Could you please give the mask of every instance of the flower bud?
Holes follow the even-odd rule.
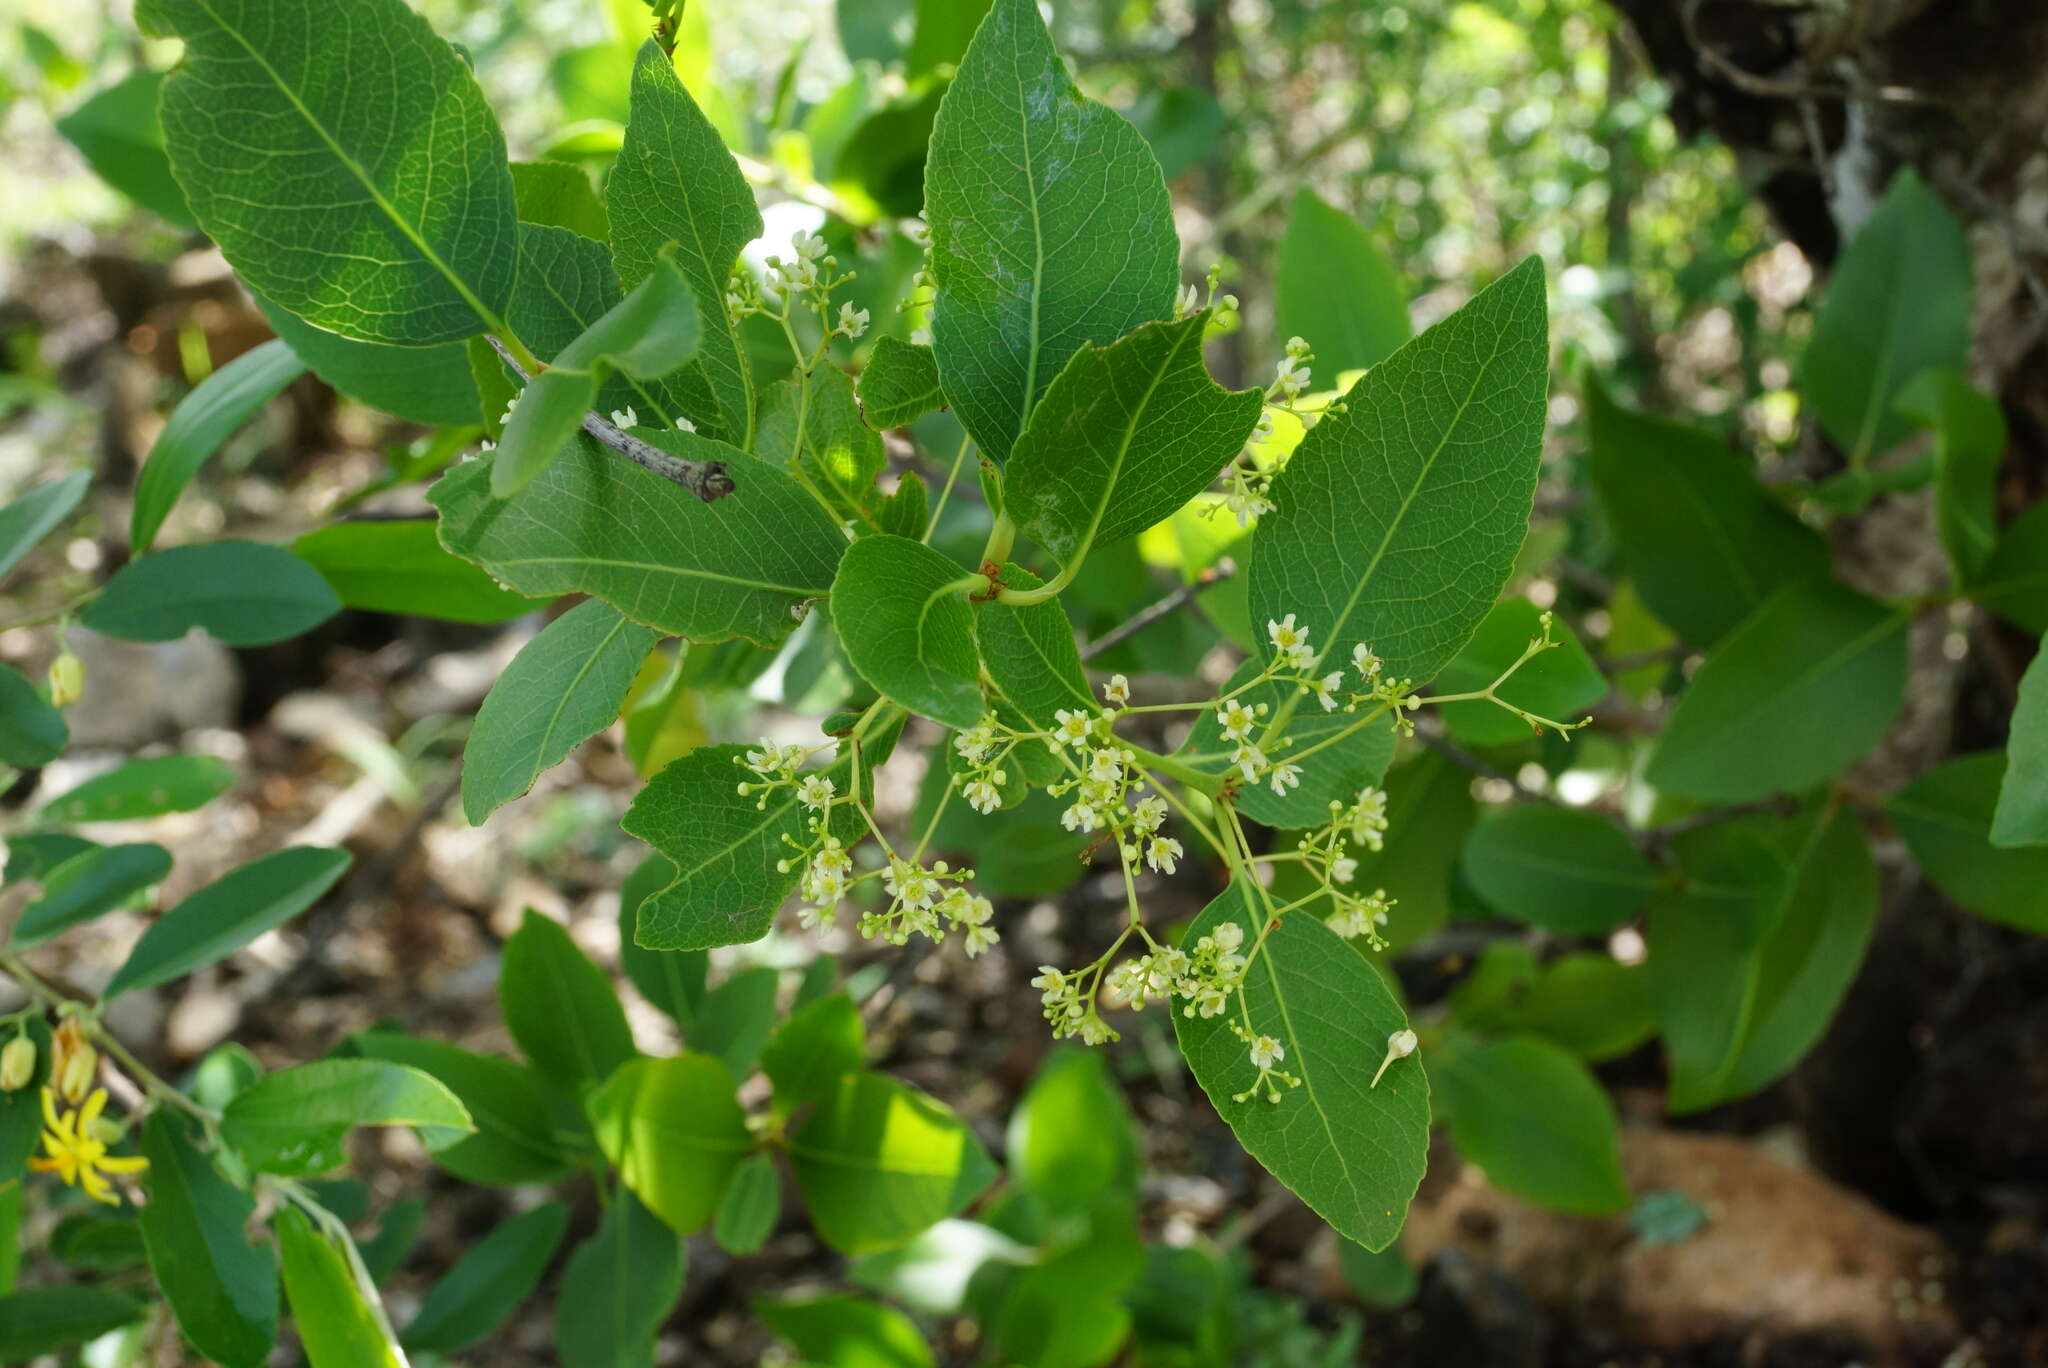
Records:
[[[82,1104],[94,1085],[98,1062],[97,1052],[86,1038],[84,1032],[75,1019],[67,1019],[57,1028],[54,1041],[55,1049],[52,1066],[52,1085],[65,1101],[75,1106]]]
[[[0,1047],[0,1091],[14,1092],[26,1087],[33,1078],[36,1070],[37,1054],[35,1043],[25,1034],[18,1034],[4,1047]]]
[[[1417,1034],[1411,1029],[1403,1029],[1390,1035],[1388,1042],[1388,1049],[1395,1057],[1402,1058],[1412,1055],[1419,1043]]]
[[[82,695],[84,684],[84,666],[81,658],[66,648],[51,664],[47,674],[52,706],[63,708],[77,701]]]

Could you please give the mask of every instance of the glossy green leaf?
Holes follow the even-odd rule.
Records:
[[[231,1100],[222,1113],[222,1135],[228,1145],[257,1170],[288,1176],[313,1176],[330,1171],[343,1163],[343,1140],[357,1126],[407,1126],[416,1129],[429,1149],[437,1150],[458,1142],[476,1130],[472,1119],[453,1092],[429,1074],[407,1066],[374,1059],[329,1058],[265,1075]]]
[[[1974,583],[1989,562],[1997,541],[1997,480],[2008,440],[2004,414],[1996,401],[1973,386],[1956,370],[1925,371],[1905,385],[1898,394],[1897,407],[1902,413],[1933,428],[1935,435],[1935,525],[1957,585]]]
[[[919,1091],[877,1072],[843,1076],[791,1134],[786,1150],[817,1235],[827,1246],[849,1255],[867,1254],[902,1244],[944,1218],[955,1215],[995,1179],[996,1168],[974,1133],[952,1111]]]
[[[170,755],[131,761],[77,785],[44,806],[42,816],[45,821],[75,823],[130,820],[197,809],[233,786],[235,774],[224,762],[209,756]]]
[[[842,559],[832,589],[833,623],[852,666],[882,695],[903,708],[957,729],[975,726],[986,710],[979,683],[980,665],[974,642],[974,613],[966,594],[980,581],[939,552],[906,538],[878,535],[855,541]]]
[[[1591,1062],[1613,1059],[1643,1044],[1657,1030],[1647,973],[1641,964],[1622,964],[1604,953],[1588,952],[1560,956],[1507,987],[1504,997],[1488,1006],[1482,1019],[1471,1017],[1460,1006],[1459,1021],[1490,1031],[1527,1033],[1541,1036]]]
[[[296,1207],[286,1207],[274,1218],[282,1259],[283,1287],[309,1368],[403,1368],[405,1358],[385,1333],[378,1313],[373,1310],[351,1267],[348,1257],[327,1234],[317,1231]]]
[[[89,848],[42,876],[42,895],[24,910],[13,929],[9,944],[18,951],[27,949],[124,904],[148,888],[162,881],[172,870],[172,858],[165,848],[152,842]]]
[[[2037,933],[2048,933],[2048,850],[2038,846],[2002,848],[1992,843],[1991,834],[2009,763],[2005,751],[1984,751],[1952,758],[1890,796],[1884,810],[1924,874],[1947,897],[1978,916]]]
[[[1344,411],[1326,416],[1311,428],[1272,487],[1276,510],[1263,518],[1253,545],[1247,590],[1254,624],[1295,615],[1330,668],[1347,667],[1355,644],[1368,644],[1384,661],[1388,676],[1425,683],[1456,653],[1496,601],[1527,530],[1545,421],[1548,356],[1542,266],[1532,257],[1367,373],[1347,394]]]
[[[0,1363],[27,1363],[44,1355],[74,1348],[142,1318],[147,1308],[115,1292],[87,1284],[61,1283],[28,1288],[0,1295]]]
[[[1502,913],[1569,937],[1605,934],[1634,914],[1660,884],[1656,872],[1626,833],[1606,818],[1581,810],[1531,803],[1505,807],[1477,823],[1465,840],[1462,858],[1463,873],[1481,898]]]
[[[540,774],[564,760],[577,745],[615,721],[638,669],[656,640],[656,633],[629,621],[601,600],[586,600],[553,621],[520,650],[486,695],[464,748],[462,791],[464,812],[472,824],[479,824],[495,809],[528,791]]]
[[[1389,257],[1358,222],[1305,187],[1295,192],[1278,254],[1274,280],[1275,336],[1301,336],[1312,348],[1314,373],[1332,382],[1340,373],[1373,367],[1410,339],[1412,329],[1405,295]]]
[[[795,1011],[761,1050],[761,1065],[773,1084],[777,1106],[787,1111],[832,1089],[843,1075],[860,1071],[865,1065],[865,1032],[859,1009],[845,992],[833,992]]]
[[[2031,505],[2004,527],[1977,586],[1971,590],[1970,598],[2031,634],[2048,633],[2048,500]]]
[[[12,666],[0,664],[0,763],[21,768],[32,768],[45,765],[62,753],[69,742],[69,729],[61,712],[50,704],[41,692]]]
[[[1828,581],[1788,585],[1716,646],[1679,697],[1644,776],[1654,787],[1706,801],[1738,802],[1807,789],[1835,775],[1877,744],[1898,714],[1906,685],[1908,616]]]
[[[63,1218],[50,1232],[47,1247],[51,1256],[68,1267],[83,1272],[111,1275],[125,1273],[143,1266],[147,1258],[139,1223],[131,1217],[97,1212],[78,1212]]]
[[[794,378],[779,381],[763,390],[758,413],[754,454],[787,470],[819,492],[841,519],[874,525],[872,506],[879,500],[875,480],[886,469],[887,459],[880,436],[864,422],[847,373],[828,363],[815,368],[802,388]],[[912,537],[923,533],[921,520]]]
[[[569,1173],[577,1158],[566,1146],[549,1091],[535,1073],[508,1059],[475,1053],[447,1043],[388,1031],[370,1031],[353,1037],[351,1043],[363,1057],[408,1066],[433,1077],[450,1091],[469,1114],[475,1133],[436,1150],[435,1163],[465,1182],[498,1186],[554,1181]]]
[[[663,856],[651,853],[627,878],[620,890],[620,965],[645,1000],[669,1016],[680,1029],[687,1030],[705,993],[709,954],[702,950],[659,950],[640,945],[635,937],[640,906],[648,897],[675,882],[676,866]]]
[[[1178,281],[1178,245],[1162,173],[1143,137],[1123,117],[1083,96],[1068,75],[1032,0],[996,0],[969,46],[932,124],[924,195],[938,289],[932,327],[939,372],[950,405],[988,459],[1003,464],[1037,401],[1072,355],[1086,344],[1108,345],[1141,324],[1170,317]]]
[[[1005,465],[1004,506],[1017,525],[1066,567],[1075,567],[1095,547],[1133,536],[1170,515],[1211,484],[1219,470],[1242,450],[1264,406],[1259,390],[1228,391],[1210,377],[1202,355],[1203,331],[1211,316],[1206,310],[1177,322],[1149,324],[1106,346],[1077,349],[1034,407]]]
[[[504,942],[497,990],[506,1027],[523,1052],[543,1075],[572,1093],[580,1086],[602,1082],[620,1065],[638,1056],[622,1006],[608,978],[582,951],[558,922],[529,909],[517,931]]]
[[[449,342],[426,347],[389,345],[361,341],[318,328],[257,294],[252,297],[272,329],[303,365],[333,389],[371,407],[412,422],[433,425],[474,425],[480,421],[482,403],[463,343]]]
[[[1800,397],[1832,440],[1857,464],[1904,439],[1912,425],[1892,408],[1900,389],[1926,368],[1961,369],[1968,361],[1971,336],[1971,253],[1962,225],[1908,165],[1894,176],[1881,203],[1859,229],[1836,261],[1800,369]]]
[[[1140,1156],[1139,1139],[1126,1101],[1111,1076],[1103,1053],[1068,1050],[1053,1055],[1012,1113],[1005,1147],[1012,1178],[1030,1190],[1046,1213],[1055,1218],[1070,1213],[1085,1213],[1106,1197],[1129,1202],[1136,1200]]]
[[[822,1368],[933,1368],[938,1361],[913,1322],[900,1312],[876,1302],[844,1295],[785,1301],[761,1299],[754,1304],[755,1313],[773,1331],[797,1350],[806,1364]]]
[[[555,1309],[555,1337],[563,1368],[652,1368],[655,1336],[682,1292],[684,1277],[684,1249],[678,1237],[629,1191],[620,1191],[604,1212],[597,1232],[575,1250],[567,1262]]]
[[[735,1097],[733,1079],[721,1061],[695,1052],[666,1058],[636,1060],[622,1067],[587,1100],[587,1108],[601,1149],[624,1183],[677,1234],[690,1234],[711,1220],[724,1186],[756,1145]]]
[[[345,522],[303,534],[293,545],[293,552],[319,572],[346,608],[477,624],[502,623],[542,608],[545,603],[504,590],[480,568],[449,553],[439,543],[432,520],[408,519]]]
[[[904,471],[899,475],[896,488],[876,505],[874,516],[875,525],[881,532],[915,540],[921,539],[928,527],[931,510],[923,477],[915,471]]]
[[[28,552],[78,507],[91,483],[90,473],[76,471],[37,486],[0,508],[0,579],[4,579]]]
[[[637,434],[673,456],[724,461],[737,489],[712,504],[581,436],[518,495],[504,501],[490,497],[490,458],[460,464],[434,486],[429,498],[441,511],[440,537],[449,551],[478,564],[515,591],[539,597],[580,591],[605,599],[635,622],[701,643],[739,636],[768,646],[782,641],[800,620],[805,603],[828,595],[846,540],[827,514],[787,475],[730,447],[688,433],[643,431]]]
[[[937,364],[931,347],[915,345],[885,334],[877,340],[873,352],[859,376],[858,399],[864,420],[877,431],[906,426],[920,416],[945,408],[946,400],[940,385]]]
[[[308,632],[338,612],[342,604],[319,572],[284,548],[246,541],[227,540],[164,550],[138,558],[119,570],[80,615],[80,622],[94,630],[133,642],[174,641],[196,627],[225,644],[242,647],[266,645]]]
[[[1991,844],[2005,848],[2048,845],[2048,638],[2044,642],[2021,679],[2007,747],[2008,763],[1991,824]]]
[[[1712,646],[1783,585],[1827,577],[1831,558],[1824,540],[1771,498],[1745,461],[1716,438],[1692,426],[1661,421],[1617,406],[1598,383],[1586,384],[1591,477],[1610,530],[1639,595],[1658,617],[1695,645]]]
[[[718,1059],[735,1079],[748,1079],[775,1025],[781,973],[773,967],[759,965],[736,971],[702,997],[689,1036],[691,1049]]]
[[[172,174],[156,110],[164,73],[141,69],[94,94],[54,122],[58,131],[79,150],[102,180],[168,222],[187,227],[197,226]]]
[[[226,440],[287,385],[304,373],[306,366],[283,339],[273,339],[241,354],[208,376],[180,402],[163,427],[137,479],[129,539],[131,552],[145,552],[189,481]]]
[[[719,1246],[730,1254],[743,1255],[757,1253],[772,1232],[780,1214],[780,1178],[772,1155],[762,1152],[750,1156],[734,1173],[720,1199],[714,1222],[714,1235]]]
[[[1070,621],[1057,599],[1031,605],[1014,605],[992,600],[973,605],[973,633],[982,663],[1004,699],[1036,730],[1051,731],[1056,725],[1059,711],[1095,712],[1103,703],[1090,689]],[[1005,585],[1030,590],[1041,585],[1037,576],[1011,563],[1002,572]]]
[[[1496,691],[1498,697],[1538,716],[1562,723],[1574,722],[1607,694],[1607,681],[1566,624],[1554,623],[1550,634],[1557,643],[1524,662]],[[1435,692],[1446,694],[1483,691],[1517,662],[1532,642],[1542,637],[1541,611],[1524,599],[1511,599],[1493,606],[1470,639],[1436,680]],[[1537,734],[1531,724],[1489,700],[1471,700],[1442,704],[1440,711],[1452,739],[1469,746],[1499,746],[1532,739]]]
[[[401,1336],[406,1350],[453,1353],[467,1348],[488,1336],[517,1309],[538,1285],[566,1231],[570,1212],[562,1202],[549,1202],[503,1221],[464,1253],[460,1260],[431,1288]]]
[[[609,240],[610,228],[605,209],[592,184],[589,174],[581,167],[560,161],[512,162],[511,169],[518,215],[520,222],[561,228],[601,243]]]
[[[160,986],[230,954],[315,904],[345,872],[352,858],[345,850],[293,846],[245,864],[185,898],[146,930],[101,994],[104,1002],[131,990]]]
[[[157,1111],[143,1125],[141,1147],[150,1164],[147,1185],[150,1201],[140,1210],[140,1225],[151,1269],[188,1343],[208,1360],[232,1368],[259,1368],[267,1359],[276,1339],[278,1318],[278,1258],[270,1244],[252,1242],[247,1231],[255,1202],[240,1188],[229,1182],[195,1145],[188,1126],[173,1112]]]
[[[747,364],[727,317],[724,295],[740,249],[761,234],[763,223],[750,189],[720,137],[682,85],[661,46],[651,41],[642,46],[633,68],[629,117],[624,143],[604,189],[611,227],[613,252],[622,284],[629,290],[648,275],[665,246],[676,243],[676,260],[695,300],[703,329],[701,348],[680,379],[690,417],[701,431],[745,448],[752,445],[752,393]]]
[[[1445,1050],[1435,1064],[1443,1110],[1453,1142],[1466,1160],[1480,1167],[1497,1187],[1545,1208],[1582,1215],[1601,1215],[1625,1209],[1631,1197],[1620,1167],[1617,1117],[1605,1091],[1577,1059],[1546,1041],[1526,1036]]]
[[[194,216],[242,276],[264,296],[318,327],[366,341],[418,345],[457,340],[484,330],[504,304],[514,276],[514,202],[503,137],[466,63],[402,0],[355,0],[345,8],[297,0],[144,0],[135,17],[145,34],[185,40],[185,59],[164,81],[158,109],[171,165]]]
[[[1235,1002],[1229,1015],[1203,1019],[1174,1012],[1173,1025],[1195,1078],[1247,1152],[1343,1235],[1371,1249],[1384,1249],[1398,1233],[1425,1166],[1430,1118],[1430,1086],[1419,1055],[1394,1062],[1374,1087],[1371,1078],[1392,1033],[1407,1028],[1407,1018],[1380,975],[1360,953],[1313,917],[1289,913],[1269,932],[1239,991],[1253,1031],[1276,1039],[1286,1052],[1281,1066],[1302,1081],[1275,1104],[1247,1093],[1258,1073],[1231,1027],[1241,1009]],[[1224,922],[1236,922],[1251,942],[1266,919],[1254,893],[1235,883],[1210,903],[1182,938],[1189,946]]]

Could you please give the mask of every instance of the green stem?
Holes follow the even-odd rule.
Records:
[[[936,504],[932,511],[927,527],[921,539],[925,544],[929,544],[938,526],[940,517],[946,507],[972,439],[964,435]]]
[[[1012,549],[1016,529],[1006,511],[997,515],[982,553],[982,564],[995,564],[998,568],[1007,561]],[[999,597],[1005,602],[1014,601],[1009,598],[1010,591],[1005,590]]]

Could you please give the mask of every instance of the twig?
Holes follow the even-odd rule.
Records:
[[[1644,829],[1634,834],[1646,847],[1656,851],[1665,850],[1676,839],[1700,830],[1751,815],[1768,814],[1791,817],[1799,809],[1796,801],[1782,796],[1704,810],[1659,826]]]
[[[1846,102],[1887,103],[1944,109],[1949,102],[1903,86],[1829,86],[1770,77],[1741,66],[1707,43],[1698,30],[1697,16],[1703,0],[1688,0],[1680,9],[1681,24],[1703,66],[1743,92],[1765,98],[1810,101],[1820,99]]]
[[[1416,738],[1422,745],[1462,768],[1485,778],[1505,783],[1511,787],[1517,797],[1522,800],[1562,806],[1556,798],[1525,786],[1516,777],[1458,746],[1427,728],[1417,727]]]
[[[651,472],[687,490],[707,504],[734,492],[735,485],[722,461],[696,461],[671,455],[624,431],[596,413],[585,413],[581,423],[581,430],[601,444],[614,450]],[[488,342],[504,363],[525,383],[531,378],[497,337],[487,335]]]
[[[1142,609],[1133,616],[1083,647],[1079,653],[1084,661],[1092,659],[1134,636],[1189,602],[1202,590],[1229,580],[1238,572],[1234,561],[1224,557],[1214,565],[1202,571],[1194,582],[1183,586]]]

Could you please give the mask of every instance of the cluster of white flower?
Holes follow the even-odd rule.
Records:
[[[915,934],[922,934],[937,944],[951,931],[963,932],[965,953],[976,957],[999,940],[992,925],[993,907],[988,898],[971,892],[963,884],[974,876],[972,870],[953,870],[943,859],[928,866],[892,857],[881,878],[891,900],[885,908],[863,914],[858,928],[863,937],[902,946]]]
[[[765,259],[770,275],[770,287],[790,297],[830,288],[830,273],[837,261],[829,254],[827,241],[816,233],[800,232],[793,239],[791,245],[793,256],[786,258],[773,254]]]
[[[1387,923],[1389,911],[1399,900],[1388,897],[1383,888],[1362,897],[1339,889],[1332,889],[1336,909],[1325,918],[1326,925],[1343,939],[1350,940],[1365,936],[1374,949],[1384,949],[1387,943],[1378,930]]]
[[[954,750],[969,767],[962,784],[962,794],[974,810],[984,815],[994,812],[1003,802],[1003,788],[1007,785],[1009,776],[1003,765],[1015,743],[993,714],[984,716],[978,725],[955,735]]]
[[[1055,1040],[1077,1037],[1090,1046],[1120,1039],[1120,1035],[1102,1019],[1095,1001],[1095,985],[1100,976],[1098,967],[1069,972],[1050,965],[1042,965],[1030,985],[1040,990],[1044,1016],[1051,1025]]]
[[[1198,940],[1192,952],[1156,944],[1146,953],[1120,963],[1109,975],[1109,987],[1133,1009],[1142,1009],[1154,1000],[1184,999],[1183,1015],[1210,1019],[1222,1014],[1242,982],[1249,962],[1242,953],[1246,933],[1236,922],[1224,922]]]
[[[1281,1084],[1293,1088],[1301,1086],[1300,1078],[1278,1067],[1286,1057],[1285,1047],[1274,1037],[1256,1032],[1235,1020],[1230,1025],[1234,1034],[1247,1045],[1250,1061],[1259,1073],[1249,1088],[1233,1095],[1233,1101],[1242,1103],[1263,1094],[1271,1104],[1277,1104],[1282,1100]]]
[[[1300,336],[1294,336],[1287,341],[1283,358],[1276,366],[1276,377],[1267,390],[1268,400],[1289,404],[1306,392],[1311,382],[1310,365],[1313,359],[1309,346]]]
[[[769,795],[783,786],[798,783],[797,775],[815,754],[826,747],[811,747],[798,743],[781,744],[768,737],[762,737],[758,747],[734,758],[734,763],[756,776],[756,781],[742,781],[736,788],[741,796],[757,795],[757,809],[765,809]]]

